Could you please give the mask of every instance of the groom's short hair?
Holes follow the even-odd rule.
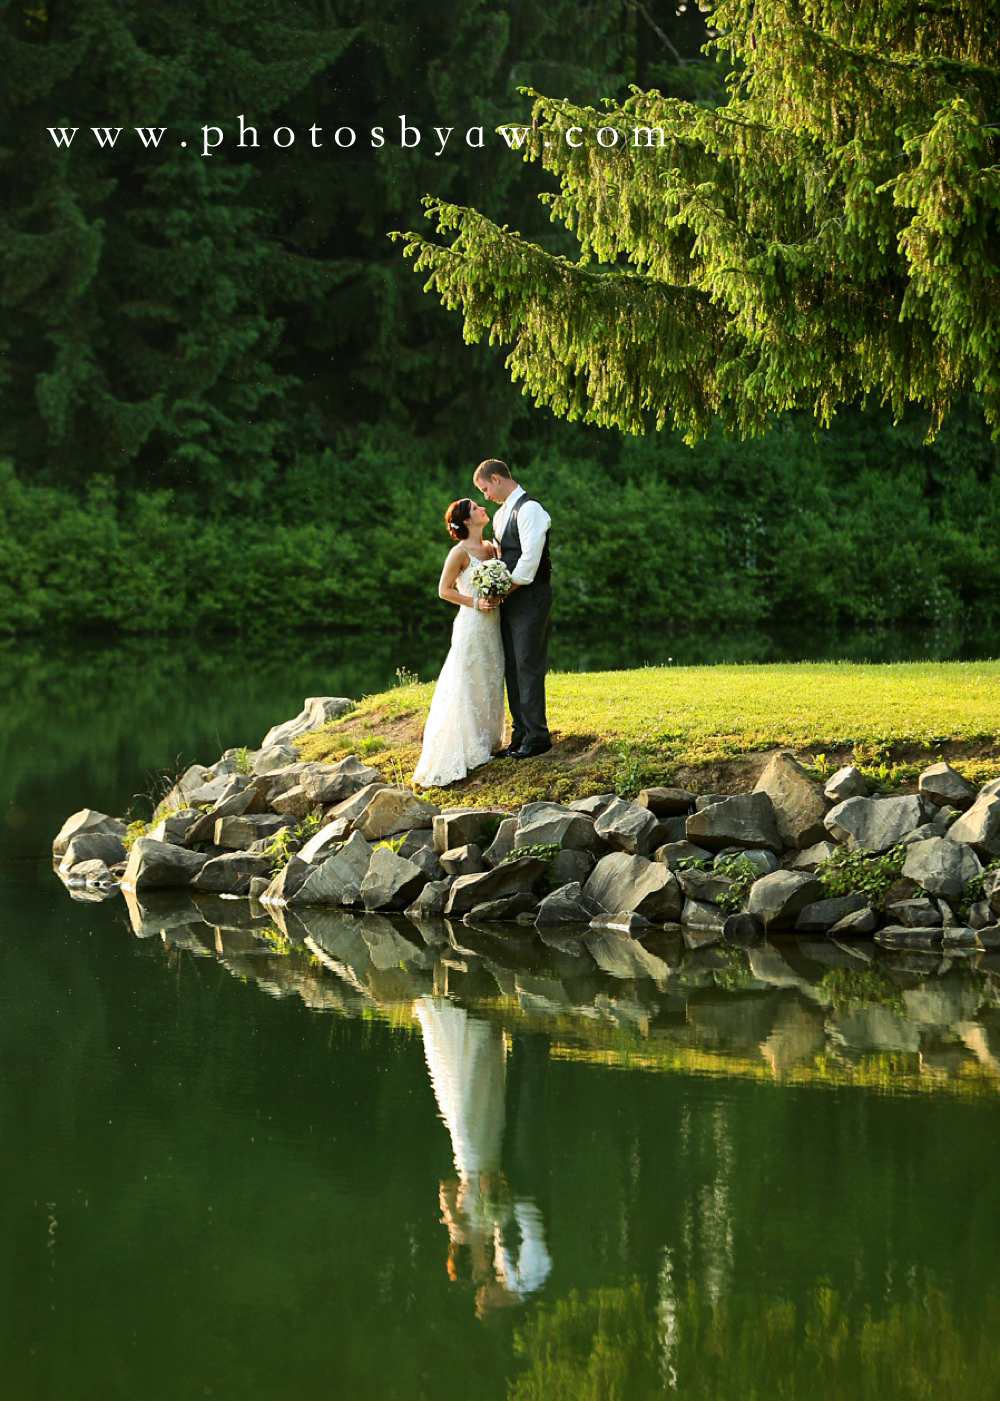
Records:
[[[512,473],[505,463],[496,459],[487,459],[480,463],[474,474],[474,479],[487,479],[492,476],[496,476],[507,479],[512,479]]]

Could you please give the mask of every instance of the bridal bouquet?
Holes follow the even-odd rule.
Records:
[[[510,592],[512,585],[512,578],[506,565],[502,560],[495,559],[477,562],[473,565],[470,576],[471,582],[478,598],[502,598]]]

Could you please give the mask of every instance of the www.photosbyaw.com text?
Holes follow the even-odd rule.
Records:
[[[201,156],[208,157],[227,144],[236,149],[253,150],[269,144],[284,150],[299,144],[317,150],[327,148],[345,150],[366,145],[376,150],[391,144],[408,150],[424,145],[436,156],[443,155],[450,142],[478,149],[485,148],[486,132],[482,126],[468,127],[462,137],[454,127],[435,126],[423,130],[402,114],[399,118],[399,131],[388,136],[383,125],[361,133],[346,125],[329,130],[315,124],[300,132],[289,126],[280,126],[263,135],[240,114],[237,127],[227,132],[222,126],[206,124],[200,128]],[[632,127],[628,135],[609,125],[593,129],[573,125],[564,132],[563,138],[568,145],[578,147],[593,139],[604,149],[611,149],[621,142],[637,146],[664,146],[663,128],[643,126]],[[167,143],[169,127],[91,127],[88,131],[102,148],[114,148],[127,129],[134,132],[146,148],[158,149]],[[495,139],[503,140],[511,150],[521,150],[533,130],[528,126],[507,124],[490,133]],[[81,127],[47,127],[55,146],[70,148]],[[543,134],[544,143],[549,145],[549,135]],[[187,147],[187,139],[178,144]]]

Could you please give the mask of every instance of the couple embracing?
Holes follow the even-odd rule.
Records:
[[[545,681],[552,596],[548,513],[519,486],[504,463],[490,458],[477,467],[472,481],[485,499],[499,506],[493,519],[493,542],[483,541],[483,530],[491,521],[485,508],[466,497],[450,504],[444,522],[455,543],[445,562],[439,583],[439,597],[458,606],[450,651],[437,681],[423,735],[422,751],[411,782],[422,788],[447,786],[493,757],[522,759],[547,752],[552,746],[545,716]],[[504,680],[513,723],[510,743],[504,749]],[[502,582],[495,583],[483,567],[499,559]]]

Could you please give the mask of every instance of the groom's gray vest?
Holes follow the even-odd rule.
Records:
[[[519,533],[516,527],[518,512],[523,505],[534,499],[525,493],[518,501],[508,515],[500,541],[500,557],[512,574],[522,555],[522,549]],[[549,542],[550,531],[547,531],[538,567],[533,582],[542,583],[550,581],[552,572]]]

